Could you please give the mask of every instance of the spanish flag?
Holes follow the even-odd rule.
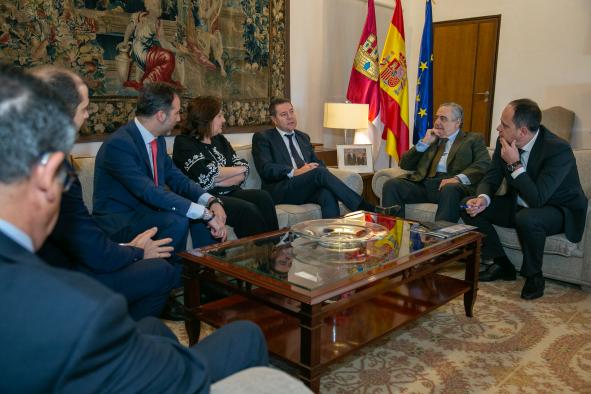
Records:
[[[409,116],[408,87],[404,28],[401,1],[397,0],[391,23],[389,27],[379,66],[380,78],[381,111],[380,118],[384,125],[382,139],[386,140],[386,152],[397,161],[409,147]]]

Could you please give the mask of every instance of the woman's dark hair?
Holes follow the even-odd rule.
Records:
[[[221,100],[219,98],[212,96],[201,96],[195,98],[190,101],[187,107],[187,115],[182,127],[181,131],[183,135],[195,136],[199,139],[210,137],[212,132],[211,127],[211,122],[221,110],[222,106]]]

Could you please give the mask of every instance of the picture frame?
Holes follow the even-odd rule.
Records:
[[[359,173],[369,173],[373,172],[372,144],[355,144],[353,145],[337,145],[337,150],[338,168],[340,169],[352,171]]]
[[[138,0],[134,1],[60,0],[45,2],[38,0],[8,0],[0,4],[0,14],[4,16],[1,31],[3,40],[0,46],[0,60],[28,68],[44,64],[54,64],[68,68],[78,73],[90,89],[89,119],[80,131],[79,141],[102,141],[118,128],[133,118],[138,91],[145,82],[160,81],[177,86],[181,95],[182,113],[191,98],[203,95],[211,95],[221,98],[226,120],[226,133],[252,132],[269,128],[268,104],[273,97],[289,97],[289,0]]]

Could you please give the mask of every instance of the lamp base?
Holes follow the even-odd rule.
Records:
[[[344,129],[344,134],[345,142],[344,140],[345,145],[351,145],[354,143],[355,131],[356,130],[348,129]]]

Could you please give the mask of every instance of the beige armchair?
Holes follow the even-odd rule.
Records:
[[[588,175],[591,171],[591,149],[574,150],[577,166],[583,190],[589,200],[587,214],[587,222],[582,240],[576,244],[568,241],[563,233],[547,237],[544,253],[543,273],[547,277],[580,285],[585,291],[591,291],[591,179]],[[553,107],[542,111],[542,123],[549,129],[569,142],[574,121],[574,113],[561,107]],[[506,253],[517,269],[521,266],[522,258],[521,248],[515,230],[498,226],[495,226],[500,239]],[[406,204],[406,216],[410,219],[421,221],[433,221],[437,207],[435,203]],[[406,172],[398,167],[379,170],[372,179],[372,187],[376,195],[381,199],[383,185],[388,180]],[[492,156],[492,149],[488,150]],[[504,193],[500,189],[499,194]]]

